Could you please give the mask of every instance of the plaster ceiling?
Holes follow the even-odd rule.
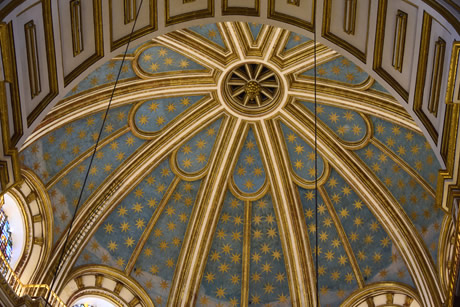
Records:
[[[79,208],[81,215],[97,205],[93,196],[113,182],[128,182],[126,196],[114,203],[88,235],[73,267],[101,265],[114,267],[133,279],[147,292],[155,306],[164,306],[180,273],[176,269],[194,247],[184,244],[188,237],[199,236],[204,254],[196,304],[203,307],[218,304],[237,306],[243,301],[253,304],[290,305],[297,282],[290,264],[298,258],[305,264],[305,275],[313,276],[317,251],[320,299],[323,306],[337,306],[353,292],[372,282],[395,282],[415,287],[404,258],[411,246],[395,241],[400,231],[410,233],[414,242],[420,242],[427,257],[419,260],[422,266],[437,266],[437,246],[444,213],[435,206],[436,176],[439,165],[428,143],[409,116],[383,88],[352,62],[324,46],[317,46],[318,103],[317,107],[318,143],[318,195],[315,195],[315,176],[313,78],[314,74],[313,41],[295,33],[265,25],[237,23],[198,26],[173,32],[131,49],[121,70],[120,82],[84,187],[83,182],[104,115],[107,98],[123,58],[117,57],[94,71],[76,86],[44,121],[20,156],[24,167],[34,171],[47,189],[53,209],[53,242],[56,247],[70,221],[81,189],[83,193]],[[265,109],[255,100],[243,97],[249,93],[244,80],[254,76],[263,62],[258,82],[252,94],[270,91],[263,98],[272,101]],[[289,242],[293,237],[288,220],[294,220],[301,235],[305,253],[293,251]],[[198,212],[214,215],[207,236],[194,233],[200,223]],[[397,227],[384,222],[388,215],[388,206],[399,213]],[[137,174],[123,173],[125,165],[136,165]],[[212,180],[221,180],[217,189],[210,189]],[[315,198],[318,202],[318,220],[315,224]],[[235,72],[243,75],[239,81],[229,76]],[[245,103],[230,102],[232,94]],[[157,158],[152,162],[145,153],[150,151]],[[287,216],[286,207],[297,214]],[[233,85],[227,94],[223,88]]]

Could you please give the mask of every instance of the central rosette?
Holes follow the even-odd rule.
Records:
[[[254,100],[256,96],[260,95],[261,89],[261,87],[257,81],[250,81],[246,83],[245,87],[245,91],[247,95],[248,95],[250,100]]]
[[[231,108],[241,114],[251,116],[258,116],[267,113],[275,108],[279,104],[282,90],[281,86],[280,77],[273,68],[264,63],[259,63],[248,62],[242,63],[235,66],[225,75],[223,85],[223,91],[225,100]]]

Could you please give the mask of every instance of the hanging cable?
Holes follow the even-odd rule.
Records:
[[[111,94],[103,119],[98,135],[86,172],[82,186],[75,208],[74,212],[67,231],[66,236],[59,259],[54,272],[52,281],[50,285],[49,291],[47,295],[46,300],[47,305],[50,305],[49,300],[53,287],[56,281],[56,277],[59,273],[62,260],[65,253],[70,235],[76,215],[79,206],[82,198],[83,193],[89,174],[101,137],[103,130],[111,105],[113,98],[121,73],[132,38],[139,14],[141,8],[144,0],[141,0],[139,7],[138,7],[134,21],[123,56]]]
[[[316,248],[315,255],[315,269],[316,285],[316,303],[319,307],[319,283],[318,276],[319,278],[318,269],[319,262],[318,231],[318,178],[318,166],[317,160],[318,156],[317,151],[317,73],[316,69],[317,63],[316,45],[317,41],[316,32],[316,27],[314,33],[314,141],[315,163],[314,167],[315,173],[315,244]]]

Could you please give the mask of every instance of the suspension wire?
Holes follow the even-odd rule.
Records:
[[[315,245],[316,249],[315,254],[315,263],[316,271],[315,269],[316,285],[316,303],[319,307],[319,282],[318,278],[319,262],[318,232],[318,170],[318,164],[317,160],[318,156],[317,149],[317,70],[317,51],[316,46],[317,42],[316,31],[316,26],[315,24],[314,37],[314,141],[315,163],[314,167],[315,171]]]
[[[114,95],[121,73],[132,38],[137,21],[143,2],[143,0],[141,0],[140,4],[137,10],[136,16],[129,36],[123,56],[111,94],[103,119],[98,135],[94,148],[92,152],[89,164],[87,168],[82,187],[75,208],[69,227],[66,234],[66,238],[55,270],[53,274],[53,278],[49,288],[48,294],[46,298],[46,303],[50,306],[49,300],[53,287],[56,281],[56,278],[61,268],[60,268],[63,257],[66,251],[67,246],[70,235],[82,197],[83,193],[89,174],[101,137],[104,128]]]

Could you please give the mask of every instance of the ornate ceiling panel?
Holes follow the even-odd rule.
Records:
[[[90,161],[117,70],[121,64],[120,56],[102,66],[85,79],[57,106],[32,137],[33,142],[21,152],[23,167],[33,170],[45,184],[53,206],[55,254],[62,248],[63,239],[82,189],[82,196],[70,239],[80,231],[88,231],[68,259],[69,276],[84,268],[109,266],[149,294],[148,306],[176,305],[183,300],[202,306],[220,305],[243,306],[250,304],[305,305],[306,301],[314,301],[316,270],[321,306],[337,306],[349,297],[360,300],[359,293],[379,282],[398,288],[401,293],[423,292],[438,286],[438,243],[442,238],[444,212],[435,205],[436,175],[439,165],[426,140],[410,117],[383,88],[353,63],[324,46],[317,45],[317,134],[315,139],[315,122],[313,41],[296,33],[264,25],[240,23],[224,23],[199,26],[173,32],[130,50],[121,71],[121,77],[91,165]],[[118,196],[102,213],[96,210],[104,193],[114,193]],[[85,229],[85,217],[96,216],[94,226]],[[88,181],[82,185],[89,167]]]

